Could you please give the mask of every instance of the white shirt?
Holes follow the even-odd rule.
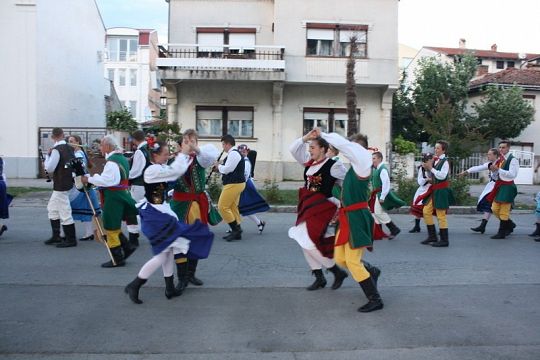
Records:
[[[119,184],[121,180],[120,169],[117,163],[113,161],[107,161],[101,174],[96,174],[88,178],[88,182],[101,187],[108,187],[120,185]],[[112,152],[105,155],[105,158],[108,159],[112,155],[116,153],[123,153],[119,150],[117,150]]]
[[[49,156],[48,154],[45,159],[44,165],[45,171],[46,169],[48,173],[52,174],[55,170],[60,160],[60,154],[58,150],[54,149],[53,148]],[[58,145],[66,144],[66,140],[62,140],[55,142],[54,147]]]
[[[208,168],[209,167],[218,159],[219,155],[219,151],[214,145],[210,144],[207,144],[200,147],[199,148],[200,151],[196,158],[200,166],[204,168]],[[189,164],[191,164],[191,160]]]
[[[246,181],[250,178],[251,172],[251,164],[250,160],[246,157],[244,159],[245,163],[245,167],[244,172],[245,179]]]
[[[499,178],[504,181],[510,181],[514,180],[517,176],[519,171],[519,161],[515,158],[513,158],[510,163],[509,170],[499,169],[498,172]],[[504,157],[506,161],[511,153],[507,153]]]
[[[289,150],[297,162],[303,166],[311,159],[310,155],[308,151],[306,151],[305,143],[303,142],[302,138],[299,138],[293,142],[289,148]],[[340,181],[344,179],[347,169],[342,162],[338,160],[334,164],[330,169],[330,173],[332,176]],[[327,161],[324,161],[316,165],[311,166],[305,174],[309,176],[317,172]]]
[[[436,170],[435,167],[438,163],[441,160],[446,158],[446,154],[442,154],[436,162],[434,162],[433,167],[430,172],[435,176],[435,178],[439,180],[443,180],[447,178],[449,171],[449,164],[447,160],[442,166],[441,170]]]
[[[153,164],[148,167],[144,172],[144,183],[156,183],[174,181],[185,173],[188,168],[189,164],[190,157],[187,155],[181,153],[176,156],[174,161],[170,165],[162,164]]]
[[[498,176],[498,170],[493,172],[490,171],[488,166],[490,163],[491,162],[487,162],[481,165],[471,167],[465,171],[467,171],[467,173],[477,173],[479,172],[488,170],[489,172],[490,181],[491,180],[497,180]]]
[[[340,151],[340,153],[349,159],[352,167],[357,176],[365,179],[371,175],[372,163],[372,156],[370,152],[358,143],[349,141],[337,133],[321,133],[321,137],[334,147]]]
[[[383,169],[380,173],[380,179],[382,183],[382,185],[380,199],[384,201],[385,197],[386,197],[390,190],[390,180],[389,175],[387,169]],[[378,170],[383,164],[382,161],[377,167]]]
[[[236,146],[232,148],[231,148],[227,155],[226,161],[225,164],[221,165],[218,166],[218,171],[222,174],[228,174],[234,171],[236,167],[242,159],[241,155],[238,151],[234,151],[237,149]]]
[[[132,165],[129,174],[129,179],[133,179],[138,177],[142,175],[144,168],[146,164],[146,159],[143,152],[140,149],[148,143],[144,141],[138,145],[133,157]]]

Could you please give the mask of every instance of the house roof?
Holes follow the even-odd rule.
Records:
[[[437,47],[427,46],[424,48],[428,49],[451,56],[458,55],[463,55],[467,53],[473,53],[476,57],[481,58],[499,59],[512,60],[520,60],[519,53],[505,52],[501,52],[489,50],[485,50],[462,48],[455,48]],[[540,57],[540,54],[524,54],[527,61],[535,58]]]
[[[477,88],[483,85],[491,84],[512,85],[520,85],[524,87],[530,86],[535,87],[540,87],[540,70],[527,69],[507,68],[507,69],[494,73],[487,74],[482,77],[470,82],[470,89]]]

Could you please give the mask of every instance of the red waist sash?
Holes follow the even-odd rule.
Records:
[[[490,202],[493,202],[501,186],[506,185],[510,185],[514,184],[514,181],[512,180],[508,181],[500,180],[500,179],[496,181],[494,187],[490,193],[486,196],[486,200]]]
[[[205,193],[188,193],[173,191],[173,200],[181,202],[194,201],[198,203],[200,208],[201,221],[204,225],[208,223],[209,203],[208,199]]]
[[[347,215],[345,214],[348,212],[363,209],[369,208],[368,202],[359,202],[345,207],[341,207],[339,210],[339,235],[336,241],[335,245],[337,246],[345,244],[348,242],[350,235],[350,227]]]
[[[123,179],[125,180],[121,180],[119,184],[115,186],[107,187],[103,188],[103,190],[117,191],[126,190],[129,188],[129,180],[127,179]]]
[[[418,197],[414,205],[418,205],[419,204],[426,198],[427,198],[433,194],[434,190],[437,190],[447,188],[449,187],[449,182],[450,181],[446,180],[436,184],[432,184],[425,193],[419,196]]]
[[[377,193],[381,192],[382,188],[377,188],[371,191],[370,197],[368,202],[370,211],[371,211],[373,214],[374,210],[375,201]]]

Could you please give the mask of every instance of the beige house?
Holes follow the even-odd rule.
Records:
[[[346,134],[347,124],[345,93],[345,70],[350,36],[356,34],[360,44],[356,64],[356,75],[360,131],[369,135],[371,144],[385,151],[390,140],[390,132],[392,95],[398,85],[398,53],[397,30],[398,0],[344,0],[337,2],[322,0],[215,0],[204,1],[183,0],[169,0],[169,44],[162,46],[157,63],[161,80],[167,91],[167,113],[169,121],[178,121],[182,128],[197,128],[204,142],[219,144],[220,136],[229,133],[258,152],[256,175],[257,179],[300,179],[302,171],[287,150],[291,142],[316,125],[326,130]]]

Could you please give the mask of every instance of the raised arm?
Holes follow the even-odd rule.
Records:
[[[372,161],[371,153],[359,144],[348,140],[336,133],[329,133],[329,134],[321,132],[321,137],[334,147],[339,150],[341,154],[342,154],[350,160],[353,169],[358,176],[364,178],[369,177],[371,173]]]
[[[197,154],[197,160],[200,165],[204,168],[207,168],[211,166],[218,159],[220,152],[214,145],[210,144],[207,144],[200,147],[199,148],[199,154]]]
[[[189,161],[189,156],[181,153],[176,156],[174,161],[169,165],[163,165],[155,164],[150,166],[145,170],[144,175],[144,181],[147,183],[157,183],[162,182],[175,181],[179,177],[185,173],[188,167]]]

